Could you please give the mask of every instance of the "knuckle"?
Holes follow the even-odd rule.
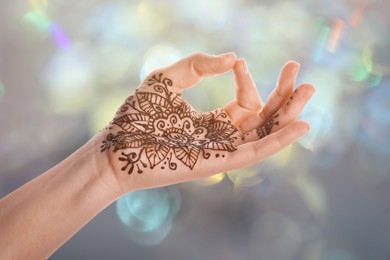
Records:
[[[192,55],[191,56],[192,58],[197,59],[201,59],[206,57],[207,55],[205,52],[199,51],[197,52],[196,52]]]

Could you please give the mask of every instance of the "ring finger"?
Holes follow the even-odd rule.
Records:
[[[266,136],[267,135],[278,131],[295,121],[303,109],[305,105],[314,93],[315,91],[314,87],[310,84],[304,83],[298,87],[279,110],[272,115],[262,126],[252,130],[243,136],[242,141],[247,142],[258,140]]]

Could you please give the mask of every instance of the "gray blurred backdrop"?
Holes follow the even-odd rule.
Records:
[[[273,157],[252,168],[218,174],[200,181],[158,189],[128,194],[106,209],[54,254],[51,259],[220,259],[335,260],[390,259],[390,32],[390,0],[289,1],[225,0],[145,0],[141,1],[129,0],[0,0],[0,193],[2,197],[64,159],[110,121],[119,105],[132,92],[143,77],[154,68],[164,66],[198,50],[214,54],[232,51],[246,59],[263,100],[267,97],[275,84],[280,67],[289,59],[295,59],[302,65],[298,82],[310,81],[317,87],[316,95],[302,114],[302,119],[311,122],[311,133]],[[205,111],[218,107],[233,98],[234,88],[232,73],[208,79],[183,94],[198,110]]]

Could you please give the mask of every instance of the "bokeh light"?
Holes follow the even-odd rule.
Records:
[[[301,116],[302,120],[307,122],[310,126],[310,130],[304,137],[300,138],[299,143],[304,147],[313,151],[319,150],[326,145],[328,141],[332,138],[332,129],[334,126],[334,119],[332,115],[326,108],[327,107],[311,105],[312,103],[306,108],[305,108]]]
[[[326,47],[327,51],[332,52],[332,53],[336,52],[340,39],[344,26],[344,22],[343,20],[339,18],[335,18],[331,29],[328,42]]]
[[[181,197],[180,192],[177,187],[173,186],[172,187],[143,190],[128,193],[116,202],[116,206],[118,216],[122,223],[136,233],[130,232],[131,237],[137,242],[144,245],[151,245],[160,243],[168,234],[173,220],[180,210],[181,204]]]
[[[177,61],[183,56],[180,51],[171,46],[162,44],[154,46],[147,51],[144,57],[143,61],[143,65],[140,74],[140,80],[143,81],[147,75],[156,69],[162,68],[172,64]]]
[[[241,188],[253,186],[259,184],[262,180],[261,173],[257,167],[251,167],[244,170],[240,170],[232,171],[227,172],[227,175],[234,185],[234,187],[235,191],[239,192]]]
[[[349,72],[352,80],[355,81],[359,82],[364,80],[368,78],[370,73],[370,68],[367,68],[367,63],[365,67],[365,65],[361,59],[357,57],[355,61],[350,63],[350,70]]]
[[[38,12],[30,12],[25,15],[25,19],[32,24],[38,29],[42,32],[48,33],[50,26],[50,21],[48,17],[43,13],[40,11],[36,11]]]
[[[203,186],[209,186],[220,183],[225,177],[225,173],[220,173],[204,178],[194,181],[197,184]]]
[[[349,21],[350,25],[353,26],[357,26],[360,22],[362,18],[362,16],[367,6],[368,1],[366,0],[361,0],[359,6],[358,4],[352,15]]]
[[[94,75],[95,65],[84,46],[80,46],[80,48],[73,48],[67,52],[57,52],[49,62],[42,76],[47,88],[50,100],[50,107],[55,113],[66,114],[78,113],[88,107],[91,103],[93,92],[92,86],[94,81],[95,73]]]
[[[46,35],[52,35],[57,46],[62,49],[68,49],[70,44],[69,40],[67,36],[57,23],[49,18],[48,9],[48,4],[46,0],[30,0],[29,2],[33,10],[29,12],[24,15],[25,20],[30,23],[34,26],[42,33]]]
[[[313,59],[315,62],[319,62],[321,59],[327,43],[331,29],[328,25],[324,24],[324,21],[321,19],[319,19],[317,23],[319,24],[319,35],[318,42],[317,42],[315,50],[313,54]]]
[[[57,45],[58,46],[62,49],[66,50],[68,49],[70,44],[69,40],[66,35],[63,31],[57,24],[53,22],[50,27],[50,30],[52,33]]]

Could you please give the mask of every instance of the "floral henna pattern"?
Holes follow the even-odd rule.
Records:
[[[205,159],[209,159],[211,151],[224,151],[231,152],[236,150],[232,143],[238,138],[234,134],[238,131],[227,118],[227,114],[221,109],[210,112],[199,114],[178,94],[171,92],[168,88],[174,84],[169,78],[164,78],[162,74],[152,76],[146,83],[149,87],[153,87],[153,91],[149,92],[142,89],[137,89],[134,95],[129,97],[121,108],[117,116],[111,123],[120,127],[120,132],[108,134],[101,147],[101,151],[111,150],[115,151],[122,150],[121,155],[118,159],[126,163],[121,169],[131,174],[136,169],[137,173],[143,173],[143,169],[148,168],[152,169],[159,165],[161,169],[168,168],[175,171],[179,162],[192,170],[201,156]],[[217,153],[216,157],[221,156]]]

